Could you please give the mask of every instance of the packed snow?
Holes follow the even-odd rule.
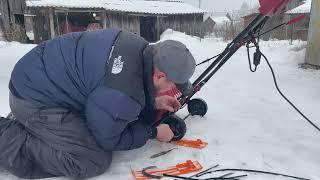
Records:
[[[248,68],[248,62],[245,48],[242,48],[224,65],[196,96],[205,99],[209,108],[208,112],[203,118],[197,117],[192,117],[187,120],[188,131],[185,138],[190,139],[200,138],[209,143],[207,147],[201,150],[183,147],[179,147],[168,154],[155,159],[150,159],[151,155],[176,147],[175,145],[151,140],[143,147],[136,150],[120,152],[115,152],[111,168],[102,175],[91,179],[92,180],[121,179],[133,179],[130,172],[130,168],[139,169],[153,165],[160,167],[166,167],[189,160],[197,160],[203,165],[204,169],[219,164],[219,168],[237,168],[254,169],[282,173],[316,180],[320,178],[320,133],[304,120],[277,92],[274,85],[271,73],[266,63],[262,61],[256,73],[251,73]],[[266,55],[273,66],[280,88],[286,96],[294,103],[311,119],[320,126],[320,82],[320,71],[299,68],[299,64],[304,62],[306,47],[307,43],[302,41],[294,41],[291,46],[288,41],[262,41],[260,45],[261,51]],[[1,106],[1,115],[5,116],[9,112],[8,101],[8,83],[11,71],[16,61],[34,46],[15,43],[0,42],[0,88]],[[202,61],[219,53],[226,47],[227,43],[219,39],[201,39],[170,30],[162,35],[161,40],[170,39],[177,40],[186,44],[198,62]],[[242,178],[246,180],[286,180],[291,178],[276,176],[237,172],[236,175],[248,174],[248,177]],[[14,180],[19,179],[2,170],[0,174],[0,180]],[[211,63],[206,63],[196,69],[194,79]],[[176,114],[182,117],[187,116],[187,110],[183,109]],[[50,180],[67,180],[67,178],[50,178]]]

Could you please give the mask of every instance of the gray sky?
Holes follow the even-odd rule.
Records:
[[[204,9],[209,10],[220,11],[231,10],[240,9],[242,3],[245,1],[248,3],[249,7],[255,5],[253,4],[258,4],[259,0],[202,0],[202,5],[200,6]],[[199,0],[182,0],[184,1],[191,4],[198,6],[199,2]]]

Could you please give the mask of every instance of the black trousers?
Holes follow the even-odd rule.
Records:
[[[89,131],[81,114],[73,113],[65,109],[53,108],[55,109],[37,108],[26,101],[22,100],[10,95],[10,105],[14,118],[0,118],[0,166],[18,177],[31,179],[64,176],[77,179],[93,177],[104,173],[109,166],[112,160],[112,153],[103,151],[97,144]]]

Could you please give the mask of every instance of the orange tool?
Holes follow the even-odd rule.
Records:
[[[136,171],[132,169],[131,170],[132,175],[138,180],[146,180],[154,178],[159,178],[163,177],[163,174],[171,175],[175,175],[175,176],[179,175],[186,174],[199,171],[203,168],[199,162],[197,161],[195,161],[189,160],[185,162],[168,168],[160,169],[155,166],[147,167],[140,171]]]
[[[171,143],[176,145],[188,147],[194,148],[201,149],[207,146],[208,144],[208,143],[203,141],[200,139],[195,140],[191,140],[181,139],[183,140],[176,141],[172,141]]]

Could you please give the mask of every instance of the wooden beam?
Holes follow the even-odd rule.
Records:
[[[158,14],[160,15],[152,14],[128,14],[128,16],[135,16],[148,17],[169,17],[166,15],[162,15]]]
[[[160,40],[160,26],[159,23],[160,25],[159,19],[160,19],[158,15],[157,17],[157,37],[156,41]]]
[[[106,23],[107,19],[106,15],[107,17],[105,9],[102,13],[102,17],[103,29],[106,29],[107,27],[107,21]]]
[[[59,20],[58,13],[55,13],[56,17],[57,29],[57,35],[60,36],[61,35],[60,28],[60,24]]]
[[[121,14],[121,29],[126,29],[124,28],[123,17],[123,13],[119,13]]]
[[[65,20],[67,31],[68,32],[69,32],[69,28],[68,17],[68,13],[69,12],[65,13]]]
[[[94,13],[92,12],[98,13],[104,10],[105,9],[87,9],[71,8],[55,8],[55,12],[63,13],[66,12],[71,12],[69,13],[76,12],[90,12]]]
[[[54,25],[53,10],[52,8],[49,8],[49,21],[50,31],[51,39],[54,39],[55,37]]]

